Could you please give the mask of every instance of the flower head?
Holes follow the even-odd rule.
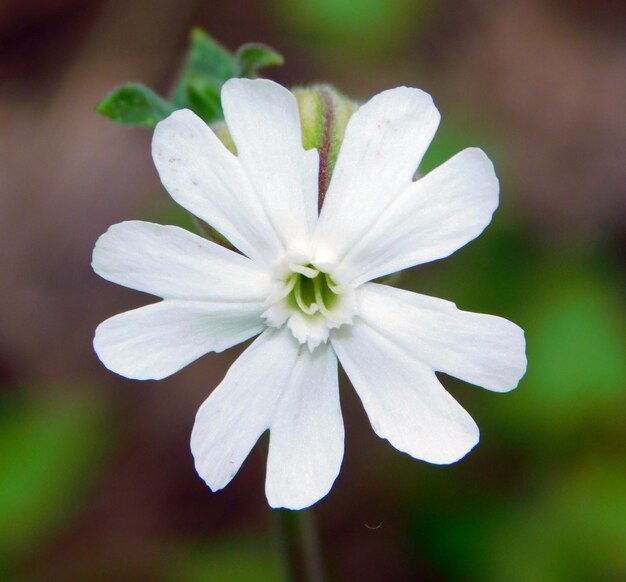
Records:
[[[190,442],[198,472],[214,491],[230,482],[262,433],[270,429],[266,490],[270,506],[303,509],[326,495],[338,474],[343,456],[344,432],[338,392],[337,361],[341,362],[361,400],[376,433],[409,456],[443,465],[460,460],[478,442],[479,432],[475,422],[439,383],[436,370],[500,393],[515,388],[526,367],[523,330],[500,317],[459,311],[453,303],[371,282],[393,272],[447,256],[482,233],[498,204],[498,183],[491,162],[480,149],[468,148],[417,181],[413,178],[441,118],[429,95],[417,89],[402,87],[380,93],[357,110],[349,120],[323,205],[318,215],[318,150],[304,149],[298,105],[293,93],[271,81],[232,79],[221,90],[225,121],[237,153],[230,152],[203,121],[189,110],[177,111],[155,128],[152,153],[163,184],[175,201],[217,230],[240,251],[241,255],[182,229],[136,221],[115,225],[97,241],[93,261],[95,271],[108,280],[161,297],[162,301],[112,317],[98,327],[93,346],[108,369],[133,379],[162,379],[210,351],[220,351],[257,335],[198,411]]]

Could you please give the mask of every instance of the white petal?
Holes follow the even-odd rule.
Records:
[[[442,387],[432,369],[421,362],[394,338],[391,331],[385,336],[362,319],[357,319],[353,326],[341,328],[331,336],[331,341],[338,357],[360,398],[374,430],[381,438],[385,438],[396,448],[416,458],[435,464],[448,464],[459,460],[477,444],[479,437],[479,430],[472,418]]]
[[[322,346],[311,353],[303,346],[299,358],[290,376],[270,427],[270,439],[266,485],[266,495],[271,506],[299,509],[309,506],[328,493],[339,472],[343,456],[344,444],[344,431],[338,392],[337,360],[331,346]]]
[[[175,201],[216,229],[241,251],[254,260],[269,263],[284,252],[284,248],[268,218],[239,160],[222,143],[208,126],[199,117],[189,110],[184,109],[175,112],[156,126],[152,144],[153,158],[163,184]]]
[[[318,313],[312,316],[306,315],[299,311],[297,311],[290,316],[287,325],[288,327],[301,344],[306,343],[311,351],[323,342],[326,342],[329,336],[329,329],[326,318]]]
[[[226,486],[234,476],[260,436],[269,426],[292,369],[299,350],[297,343],[285,330],[268,329],[247,348],[229,369],[224,379],[205,401],[198,411],[191,437],[191,448],[195,461],[196,470],[214,492]]]
[[[329,348],[322,348],[313,354],[298,344],[289,331],[267,329],[236,361],[220,384],[199,409],[191,438],[191,447],[198,472],[212,490],[217,491],[229,483],[262,433],[270,428],[270,447],[266,488],[269,502],[274,506],[297,508],[311,504],[327,493],[338,473],[343,454],[343,427],[339,406],[335,355]]]
[[[259,302],[264,300],[270,292],[270,279],[264,270],[247,258],[180,228],[138,221],[128,221],[113,226],[99,238],[94,249],[92,264],[95,272],[107,280],[135,289],[166,298],[209,300],[232,302]]]
[[[245,170],[269,221],[287,248],[308,250],[311,235],[317,219],[317,181],[319,161],[317,151],[313,149],[308,151],[303,149],[299,112],[295,96],[285,88],[269,80],[232,79],[226,82],[222,90],[222,104],[227,125],[237,149],[238,158]]]
[[[525,342],[523,330],[513,323],[501,317],[462,311],[451,302],[383,285],[367,284],[358,289],[359,313],[370,325],[381,333],[392,332],[394,341],[414,357],[430,368],[497,392],[506,392],[515,388],[526,370]]]
[[[419,89],[402,87],[386,91],[374,97],[353,114],[349,121],[320,217],[316,233],[316,258],[321,262],[343,256],[367,233],[383,211],[398,195],[410,185],[420,162],[437,129],[440,116],[430,96]]]
[[[203,355],[211,351],[219,352],[258,334],[265,327],[260,316],[264,309],[263,303],[207,302],[184,301],[169,299],[111,317],[97,327],[94,342],[94,348],[103,364],[112,371],[132,379],[161,379],[174,373]]]
[[[408,187],[389,205],[359,242],[342,257],[337,272],[339,277],[345,277],[357,284],[419,264],[446,257],[478,236],[489,223],[498,203],[499,184],[490,160],[479,148],[468,148]]]

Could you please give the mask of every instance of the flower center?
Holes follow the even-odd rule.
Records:
[[[293,310],[298,309],[307,315],[312,315],[319,311],[326,317],[332,317],[331,310],[336,303],[341,292],[328,273],[323,273],[310,264],[306,266],[295,266],[299,269],[287,277],[286,286],[291,289],[287,297],[287,303]]]
[[[312,264],[289,263],[287,267],[287,275],[276,280],[275,290],[265,303],[269,307],[263,314],[267,324],[273,327],[282,327],[285,323],[300,343],[306,343],[311,350],[329,339],[330,330],[351,323],[356,311],[354,292],[351,286],[338,285],[329,273],[320,270]]]

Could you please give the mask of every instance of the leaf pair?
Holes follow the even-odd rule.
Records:
[[[126,125],[152,128],[160,121],[164,119],[177,109],[189,108],[209,124],[223,118],[220,96],[222,85],[229,79],[235,77],[255,78],[262,67],[282,65],[284,58],[271,48],[257,43],[243,44],[233,55],[201,29],[197,28],[191,31],[190,47],[185,65],[175,85],[169,100],[164,99],[146,86],[139,83],[126,83],[116,88],[97,104],[96,111],[114,122]]]

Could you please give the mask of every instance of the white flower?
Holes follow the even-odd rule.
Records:
[[[163,183],[175,201],[219,231],[244,254],[235,253],[180,228],[135,221],[114,225],[96,242],[93,269],[107,280],[164,298],[160,302],[114,316],[98,326],[93,346],[108,369],[135,380],[167,377],[209,351],[218,352],[260,334],[235,363],[198,412],[190,441],[197,471],[215,492],[229,483],[264,430],[271,431],[265,492],[271,507],[304,508],[327,494],[338,474],[343,457],[344,431],[338,393],[337,359],[341,362],[362,402],[376,433],[402,452],[434,464],[455,463],[477,444],[480,431],[473,420],[439,383],[436,370],[499,393],[514,389],[526,369],[524,331],[503,318],[460,311],[450,302],[370,282],[383,275],[448,256],[483,232],[498,204],[498,182],[491,163],[480,149],[468,148],[416,182],[412,179],[441,119],[429,95],[417,89],[401,87],[378,94],[351,116],[322,210],[318,217],[318,151],[303,149],[297,102],[288,90],[270,81],[231,79],[221,92],[225,119],[238,153],[228,151],[208,126],[189,110],[177,111],[156,127],[152,155]]]

